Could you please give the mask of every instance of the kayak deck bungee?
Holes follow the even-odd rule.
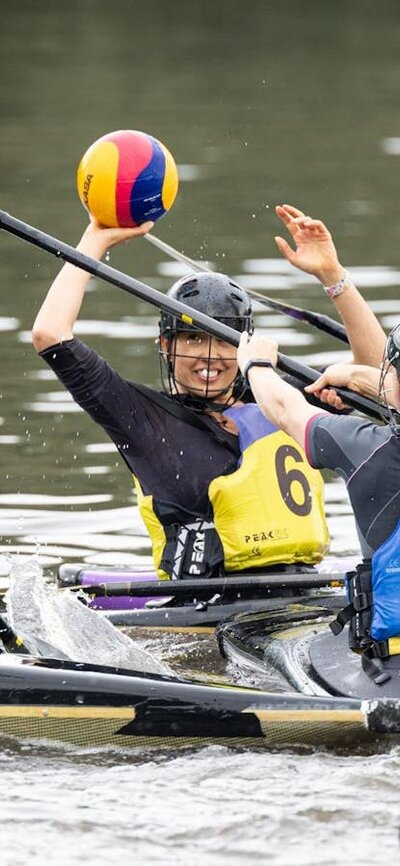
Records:
[[[0,656],[0,736],[73,744],[84,747],[192,748],[216,743],[236,747],[282,747],[294,745],[352,746],[356,744],[375,743],[383,738],[389,746],[400,740],[400,705],[398,701],[363,701],[347,698],[310,697],[296,694],[275,694],[248,688],[210,685],[153,674],[144,674],[59,660],[4,654]]]
[[[347,628],[338,636],[333,635],[328,626],[335,613],[335,601],[327,606],[320,598],[318,605],[310,606],[305,598],[300,604],[287,604],[278,609],[235,616],[231,621],[220,624],[217,628],[217,637],[220,650],[223,656],[247,668],[266,671],[276,670],[286,681],[288,686],[303,694],[377,700],[392,698],[400,701],[400,656],[392,656],[383,666],[391,678],[379,685],[363,670],[360,656],[349,649]]]

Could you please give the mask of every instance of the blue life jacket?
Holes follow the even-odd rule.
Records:
[[[375,552],[372,557],[372,610],[371,637],[376,641],[386,640],[392,637],[400,635],[400,519],[393,532]]]

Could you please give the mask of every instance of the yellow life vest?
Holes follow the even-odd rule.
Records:
[[[160,579],[170,579],[170,575],[160,568],[160,564],[165,546],[166,542],[166,537],[164,527],[154,512],[152,495],[144,495],[139,480],[133,475],[134,483],[138,501],[138,505],[141,516],[151,540],[152,544],[152,552],[155,569]]]
[[[209,485],[208,493],[213,512],[215,530],[222,545],[225,572],[230,572],[269,566],[281,563],[299,563],[316,564],[321,560],[328,548],[329,537],[323,507],[323,484],[321,474],[309,465],[302,450],[292,438],[269,423],[255,404],[225,410],[234,420],[238,428],[242,461],[235,472],[213,479]],[[140,512],[152,541],[155,566],[161,579],[170,576],[159,567],[167,539],[164,528],[154,512],[152,496],[144,496],[139,482],[134,478]]]

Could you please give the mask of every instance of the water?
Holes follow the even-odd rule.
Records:
[[[400,768],[399,752],[383,756],[345,758],[322,753],[300,754],[289,753],[251,754],[213,747],[194,754],[140,758],[125,754],[63,752],[28,746],[10,750],[6,745],[0,755],[2,784],[10,793],[4,806],[0,834],[5,865],[25,866],[26,862],[41,866],[52,852],[60,863],[95,862],[105,866],[117,856],[145,864],[187,864],[214,866],[243,863],[248,857],[255,863],[331,866],[340,862],[355,864],[397,862],[399,817],[397,774]]]
[[[1,207],[72,244],[77,241],[86,223],[75,189],[75,170],[82,153],[95,138],[115,128],[137,128],[153,133],[168,145],[180,166],[181,187],[173,210],[157,225],[157,234],[173,246],[235,276],[245,286],[331,315],[331,307],[315,281],[299,275],[278,258],[273,238],[279,232],[274,205],[287,200],[328,221],[342,256],[386,329],[400,318],[398,90],[400,79],[398,2],[390,0],[329,4],[254,0],[247,8],[234,0],[142,4],[137,0],[122,0],[112,8],[105,0],[71,0],[65,8],[48,0],[20,0],[3,14],[0,41]],[[81,751],[4,742],[0,751],[3,819],[0,830],[3,864],[41,864],[56,857],[63,864],[130,858],[142,863],[241,864],[247,855],[255,862],[278,864],[385,863],[398,856],[398,753],[337,755],[321,752],[241,753],[214,747],[194,753],[155,755]],[[149,545],[137,512],[129,476],[102,432],[76,408],[30,347],[29,328],[59,263],[43,253],[4,233],[0,236],[0,452],[3,468],[0,501],[0,556],[12,555],[21,565],[32,555],[50,573],[65,559],[148,563]],[[127,376],[154,386],[159,373],[154,349],[158,312],[115,289],[93,280],[76,331]],[[283,351],[315,364],[343,358],[343,346],[306,327],[264,309],[257,314],[259,328],[273,329]],[[140,242],[110,252],[110,263],[164,291],[182,271],[147,243]],[[334,555],[357,553],[354,525],[343,485],[328,477],[327,506]],[[165,638],[156,640],[153,651],[165,662],[195,668],[203,662],[216,665],[215,649],[199,639]]]

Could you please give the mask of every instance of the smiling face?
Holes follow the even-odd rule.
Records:
[[[176,392],[181,394],[188,393],[198,397],[215,400],[223,396],[223,403],[228,402],[232,397],[233,384],[237,374],[238,368],[235,348],[225,342],[209,336],[203,332],[188,331],[179,333],[171,340],[162,337],[160,342],[162,352],[167,355],[172,369]]]

